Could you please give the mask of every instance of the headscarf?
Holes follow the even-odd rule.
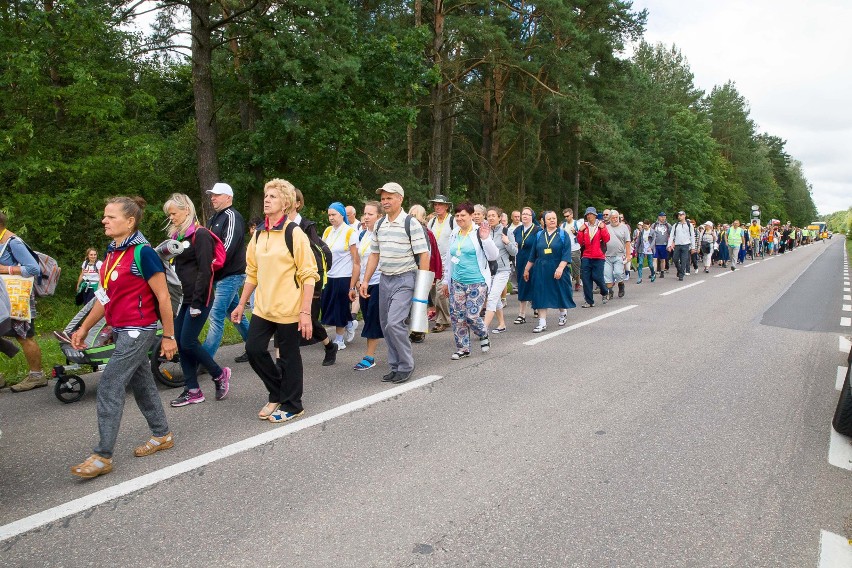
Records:
[[[335,202],[329,205],[328,209],[333,209],[339,213],[340,213],[345,224],[349,225],[349,221],[347,215],[345,207],[341,202]]]

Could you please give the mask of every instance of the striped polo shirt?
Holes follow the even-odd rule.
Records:
[[[376,224],[381,223],[378,232],[371,245],[371,252],[379,254],[378,270],[384,275],[392,276],[418,269],[414,259],[415,254],[427,253],[428,249],[423,228],[415,218],[408,222],[409,215],[401,210],[396,219],[390,220],[387,214]],[[405,223],[410,223],[411,237],[410,241],[405,229]]]

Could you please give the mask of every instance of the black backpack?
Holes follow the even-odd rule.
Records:
[[[293,232],[297,224],[293,222],[288,222],[284,229],[285,244],[292,257],[294,255]],[[257,229],[255,233],[255,243],[257,243],[259,235],[265,229]],[[294,275],[294,280],[297,290],[300,286],[295,274]],[[324,273],[320,273],[324,285],[325,276],[324,278]],[[314,248],[312,243],[312,245],[312,251]]]
[[[321,281],[321,284],[316,291],[322,290],[327,282],[327,273],[332,264],[333,253],[328,246],[319,236],[315,228],[317,224],[302,217],[299,225],[305,233],[309,240],[311,248],[316,260],[317,266]],[[292,247],[292,238],[291,236],[288,246]]]

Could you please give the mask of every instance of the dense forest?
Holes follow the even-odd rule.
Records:
[[[311,215],[317,218],[331,201],[359,204],[384,182],[395,179],[407,189],[408,203],[421,202],[438,193],[504,207],[616,206],[631,220],[681,208],[703,221],[747,218],[752,203],[760,205],[763,216],[805,224],[817,217],[808,181],[780,137],[758,131],[747,102],[732,81],[705,92],[695,86],[686,55],[674,47],[643,42],[647,14],[625,0],[441,0],[303,1],[199,0],[0,0],[0,207],[10,216],[10,227],[36,246],[67,261],[81,258],[85,246],[102,243],[100,219],[105,196],[139,193],[150,203],[145,230],[155,240],[165,220],[159,206],[174,191],[189,193],[201,204],[204,190],[221,179],[235,187],[237,207],[247,216],[260,213],[264,180],[284,176],[305,192]],[[133,25],[142,18],[155,21],[153,31]]]

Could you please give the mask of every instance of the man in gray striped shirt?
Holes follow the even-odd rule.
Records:
[[[408,338],[407,320],[410,312],[414,289],[416,269],[429,271],[429,255],[425,235],[419,222],[401,209],[405,190],[397,183],[390,181],[377,190],[385,216],[376,222],[376,234],[371,245],[371,252],[360,287],[360,296],[368,298],[368,284],[377,267],[381,274],[379,289],[379,306],[380,322],[388,350],[388,360],[390,372],[382,377],[383,382],[404,383],[411,377],[414,367],[412,348]]]

